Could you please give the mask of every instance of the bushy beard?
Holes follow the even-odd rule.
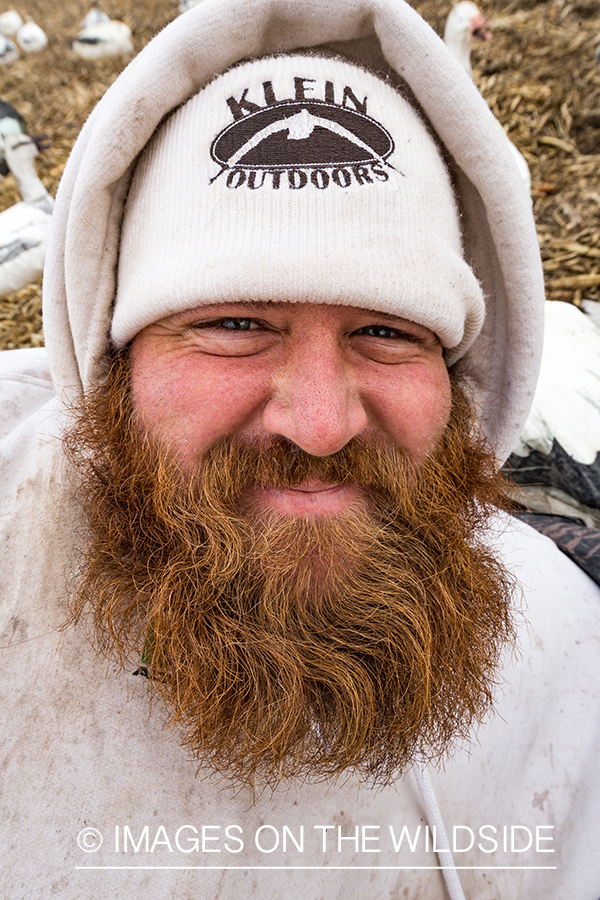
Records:
[[[330,458],[314,458],[282,438],[251,446],[226,439],[204,454],[195,473],[183,475],[168,450],[143,434],[131,407],[127,356],[118,354],[105,384],[83,399],[66,440],[67,454],[77,468],[91,534],[72,602],[72,620],[91,623],[95,647],[126,665],[138,665],[143,646],[151,664],[152,690],[163,699],[170,723],[179,727],[185,745],[200,764],[236,783],[272,785],[290,777],[329,778],[351,772],[372,783],[387,784],[417,758],[433,759],[452,749],[490,709],[503,651],[513,638],[511,611],[512,579],[484,543],[486,523],[505,498],[494,458],[475,435],[465,394],[454,385],[451,419],[436,451],[417,472],[400,450],[356,438]],[[325,482],[358,484],[363,499],[343,514],[313,518],[265,517],[242,512],[239,498],[252,486],[287,488],[314,476]]]

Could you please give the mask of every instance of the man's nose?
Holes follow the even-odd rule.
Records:
[[[334,341],[314,339],[298,346],[276,373],[273,382],[272,395],[263,411],[263,426],[267,432],[285,437],[313,456],[328,456],[338,451],[349,441],[365,429],[368,419],[364,405],[359,395],[352,368],[345,358],[343,349]]]

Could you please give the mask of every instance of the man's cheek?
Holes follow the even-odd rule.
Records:
[[[397,396],[389,402],[388,413],[391,435],[395,445],[406,451],[417,465],[421,465],[425,459],[436,447],[449,421],[451,409],[451,388],[445,368],[443,371],[404,386]]]

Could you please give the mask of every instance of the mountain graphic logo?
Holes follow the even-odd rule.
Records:
[[[373,166],[394,168],[387,160],[394,150],[394,142],[388,131],[378,122],[363,112],[314,99],[288,100],[263,108],[237,119],[221,131],[213,141],[210,150],[211,158],[221,167],[213,181],[226,171],[259,171],[338,170],[348,167]]]

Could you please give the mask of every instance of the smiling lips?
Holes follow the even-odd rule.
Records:
[[[329,515],[344,512],[350,504],[362,498],[362,493],[356,485],[350,484],[327,484],[316,478],[312,478],[301,484],[292,488],[281,489],[277,488],[253,488],[250,492],[250,498],[252,505],[256,508],[273,512],[283,515],[308,516]]]

